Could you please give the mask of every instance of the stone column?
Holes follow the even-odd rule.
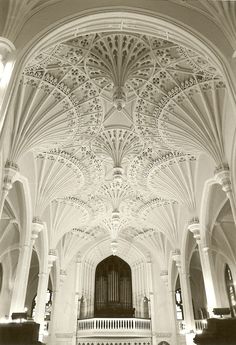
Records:
[[[235,225],[236,225],[236,206],[234,196],[233,194],[229,168],[227,165],[223,166],[223,165],[215,169],[215,178],[216,182],[220,184],[222,186],[222,190],[226,193],[228,199],[229,199],[231,207],[233,217]]]
[[[148,290],[149,295],[150,305],[150,313],[152,328],[152,343],[153,345],[157,344],[157,340],[156,323],[155,303],[153,284],[152,273],[152,263],[151,258],[152,257],[148,256],[146,264],[147,274],[147,284],[149,291]]]
[[[49,336],[47,340],[47,344],[52,345],[56,343],[56,336],[55,334],[57,329],[56,325],[56,321],[59,316],[60,318],[60,304],[62,289],[63,284],[66,279],[67,275],[66,271],[62,269],[60,269],[59,276],[57,281],[56,288],[53,292],[53,297],[52,310],[50,318],[49,332]]]
[[[173,252],[172,257],[176,264],[178,270],[180,281],[183,303],[184,317],[186,334],[191,332],[195,329],[195,325],[193,311],[192,301],[189,276],[189,272],[184,271],[182,265],[181,260],[180,249],[179,251],[178,249]]]
[[[198,245],[199,250],[199,254],[201,263],[204,282],[206,295],[207,299],[208,311],[210,316],[213,316],[213,308],[219,307],[221,303],[220,300],[220,294],[216,274],[213,260],[212,253],[209,246],[203,245],[201,240],[200,229],[200,223],[191,223],[188,228],[192,232],[195,239]]]
[[[170,323],[172,326],[172,330],[173,334],[172,338],[175,344],[177,344],[177,332],[178,334],[177,325],[176,313],[175,296],[175,290],[172,290],[168,283],[168,270],[162,270],[160,273],[160,277],[163,282],[165,285],[167,290],[169,307],[170,311],[171,322]]]
[[[32,252],[34,243],[39,233],[43,228],[43,223],[32,223],[32,230],[31,237],[30,241],[25,243],[21,246],[20,251],[17,267],[16,274],[13,291],[10,310],[10,316],[14,312],[23,312],[24,308],[28,282],[30,267]]]
[[[56,259],[56,254],[51,251],[48,255],[48,265],[46,270],[39,273],[39,279],[37,293],[37,300],[36,305],[35,316],[34,320],[38,323],[40,324],[39,339],[41,341],[43,340],[44,330],[44,324],[45,310],[46,300],[48,285],[50,271],[53,265],[53,263]]]
[[[82,263],[80,253],[77,257],[76,264],[76,283],[75,290],[75,313],[74,311],[75,319],[73,335],[73,345],[76,345],[77,326],[77,325],[80,313],[80,307],[82,295]]]

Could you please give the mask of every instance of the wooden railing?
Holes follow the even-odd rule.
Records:
[[[98,335],[107,336],[126,336],[124,337],[130,336],[147,337],[151,335],[151,323],[150,319],[126,318],[94,318],[92,319],[78,320],[78,330],[77,335],[78,337],[93,336],[100,336]]]

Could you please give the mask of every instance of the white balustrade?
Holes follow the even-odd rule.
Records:
[[[198,319],[200,320],[195,320],[195,333],[201,333],[207,326],[207,320],[205,319]],[[183,320],[178,320],[178,325],[179,333],[181,334],[185,334],[186,332],[186,328],[185,321]]]
[[[105,335],[112,336],[110,335],[125,336],[136,336],[143,337],[150,336],[151,332],[151,323],[149,319],[127,318],[94,318],[92,319],[78,320],[78,331],[77,333],[78,337],[82,337],[94,335]]]

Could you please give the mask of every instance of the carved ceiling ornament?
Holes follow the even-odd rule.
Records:
[[[226,88],[218,71],[208,59],[188,48],[167,40],[129,32],[112,32],[78,36],[49,48],[36,55],[25,68],[16,101],[12,151],[9,159],[16,164],[20,156],[32,150],[43,160],[55,161],[65,169],[70,170],[75,179],[83,181],[78,191],[73,190],[73,178],[67,186],[72,186],[70,193],[55,194],[55,198],[74,208],[77,202],[80,211],[88,221],[86,225],[74,226],[70,231],[75,235],[89,241],[89,233],[93,234],[91,238],[103,233],[107,240],[109,234],[112,252],[120,251],[119,238],[127,238],[130,242],[135,237],[143,239],[152,237],[157,229],[151,218],[156,219],[155,214],[160,214],[160,226],[164,233],[166,218],[170,217],[166,232],[171,243],[180,238],[174,225],[179,218],[179,204],[188,204],[190,209],[195,207],[193,179],[195,160],[199,152],[206,152],[213,157],[217,163],[224,161],[224,151],[221,133],[221,124],[220,119],[227,97]],[[55,187],[59,182],[59,169],[55,174]],[[176,181],[178,188],[172,188]]]
[[[53,200],[50,204],[48,218],[48,229],[50,248],[55,248],[57,244],[62,238],[65,234],[70,232],[73,228],[77,227],[84,228],[86,224],[90,221],[91,215],[91,211],[89,207],[81,200],[75,198],[67,197],[69,198],[57,199]]]
[[[196,176],[198,171],[197,168],[197,158],[192,155],[188,155],[178,152],[171,152],[156,160],[152,160],[146,170],[147,182],[148,188],[155,194],[160,197],[167,199],[175,200],[187,206],[192,213],[196,212]]]
[[[188,213],[184,207],[175,201],[168,201],[158,198],[157,198],[144,205],[140,212],[147,225],[155,228],[166,236],[172,246],[177,246],[181,247],[182,237],[187,226]]]
[[[225,161],[225,157],[223,148],[222,129],[219,120],[219,114],[223,114],[223,110],[227,95],[223,81],[216,68],[210,64],[208,60],[200,56],[191,50],[166,41],[165,45],[161,47],[156,44],[156,57],[161,67],[147,83],[139,94],[135,111],[135,122],[140,135],[149,140],[153,139],[159,146],[163,144],[173,149],[187,152],[206,152],[214,159],[217,165]]]
[[[111,33],[107,34],[97,34],[94,38],[92,47],[86,59],[86,69],[89,76],[98,86],[98,87],[106,92],[112,91],[112,98],[114,106],[120,111],[124,108],[127,100],[138,92],[138,91],[146,82],[152,74],[155,68],[155,64],[152,55],[148,38],[146,36],[124,33]]]
[[[120,184],[122,183],[123,175],[123,162],[133,156],[133,157],[137,155],[143,148],[143,144],[137,134],[129,130],[120,128],[120,129],[115,128],[105,130],[96,138],[92,144],[92,150],[100,157],[104,159],[108,158],[112,159],[113,165],[113,180]]]

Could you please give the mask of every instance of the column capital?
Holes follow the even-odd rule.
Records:
[[[161,270],[160,275],[161,280],[163,281],[166,286],[168,286],[168,270]]]
[[[0,81],[1,81],[4,75],[5,68],[7,63],[9,59],[9,54],[15,50],[15,46],[14,45],[11,41],[6,38],[0,36]]]
[[[203,248],[202,246],[202,251],[207,254],[208,254],[213,250],[209,247],[211,246],[204,246]]]
[[[76,263],[79,264],[82,262],[81,254],[79,251],[76,257]]]
[[[181,266],[181,254],[180,249],[174,249],[176,250],[172,251],[172,258],[176,263],[176,265],[179,269]]]
[[[7,192],[12,188],[12,183],[13,185],[14,178],[16,174],[19,170],[19,168],[17,164],[12,161],[8,160],[7,160],[5,164],[4,171],[3,186],[3,190]]]
[[[182,276],[186,276],[186,277],[190,278],[190,273],[186,271],[183,271],[182,274]]]
[[[232,191],[231,181],[230,172],[228,164],[222,164],[216,168],[214,174],[216,182],[220,184],[222,186],[222,190],[227,193]]]
[[[7,58],[8,54],[14,51],[15,49],[15,47],[13,43],[8,39],[4,37],[0,36],[0,56],[1,56],[3,61],[5,61]]]
[[[60,275],[59,273],[60,278],[60,282],[63,283],[65,280],[67,276],[67,273],[65,269],[60,269]]]
[[[200,226],[199,220],[195,219],[196,220],[191,220],[188,226],[189,231],[192,232],[194,239],[196,239],[197,243],[199,243],[201,239]]]
[[[24,243],[19,247],[22,249],[29,249],[30,247],[30,243]]]
[[[152,254],[148,253],[146,259],[146,263],[152,264],[152,260],[151,255]]]
[[[53,265],[54,261],[55,262],[57,258],[57,254],[55,249],[51,249],[49,250],[48,259],[48,268],[50,269]]]
[[[32,225],[32,229],[31,238],[33,241],[37,239],[39,234],[43,229],[43,224],[41,220],[39,218],[35,216],[34,218],[33,216]]]

